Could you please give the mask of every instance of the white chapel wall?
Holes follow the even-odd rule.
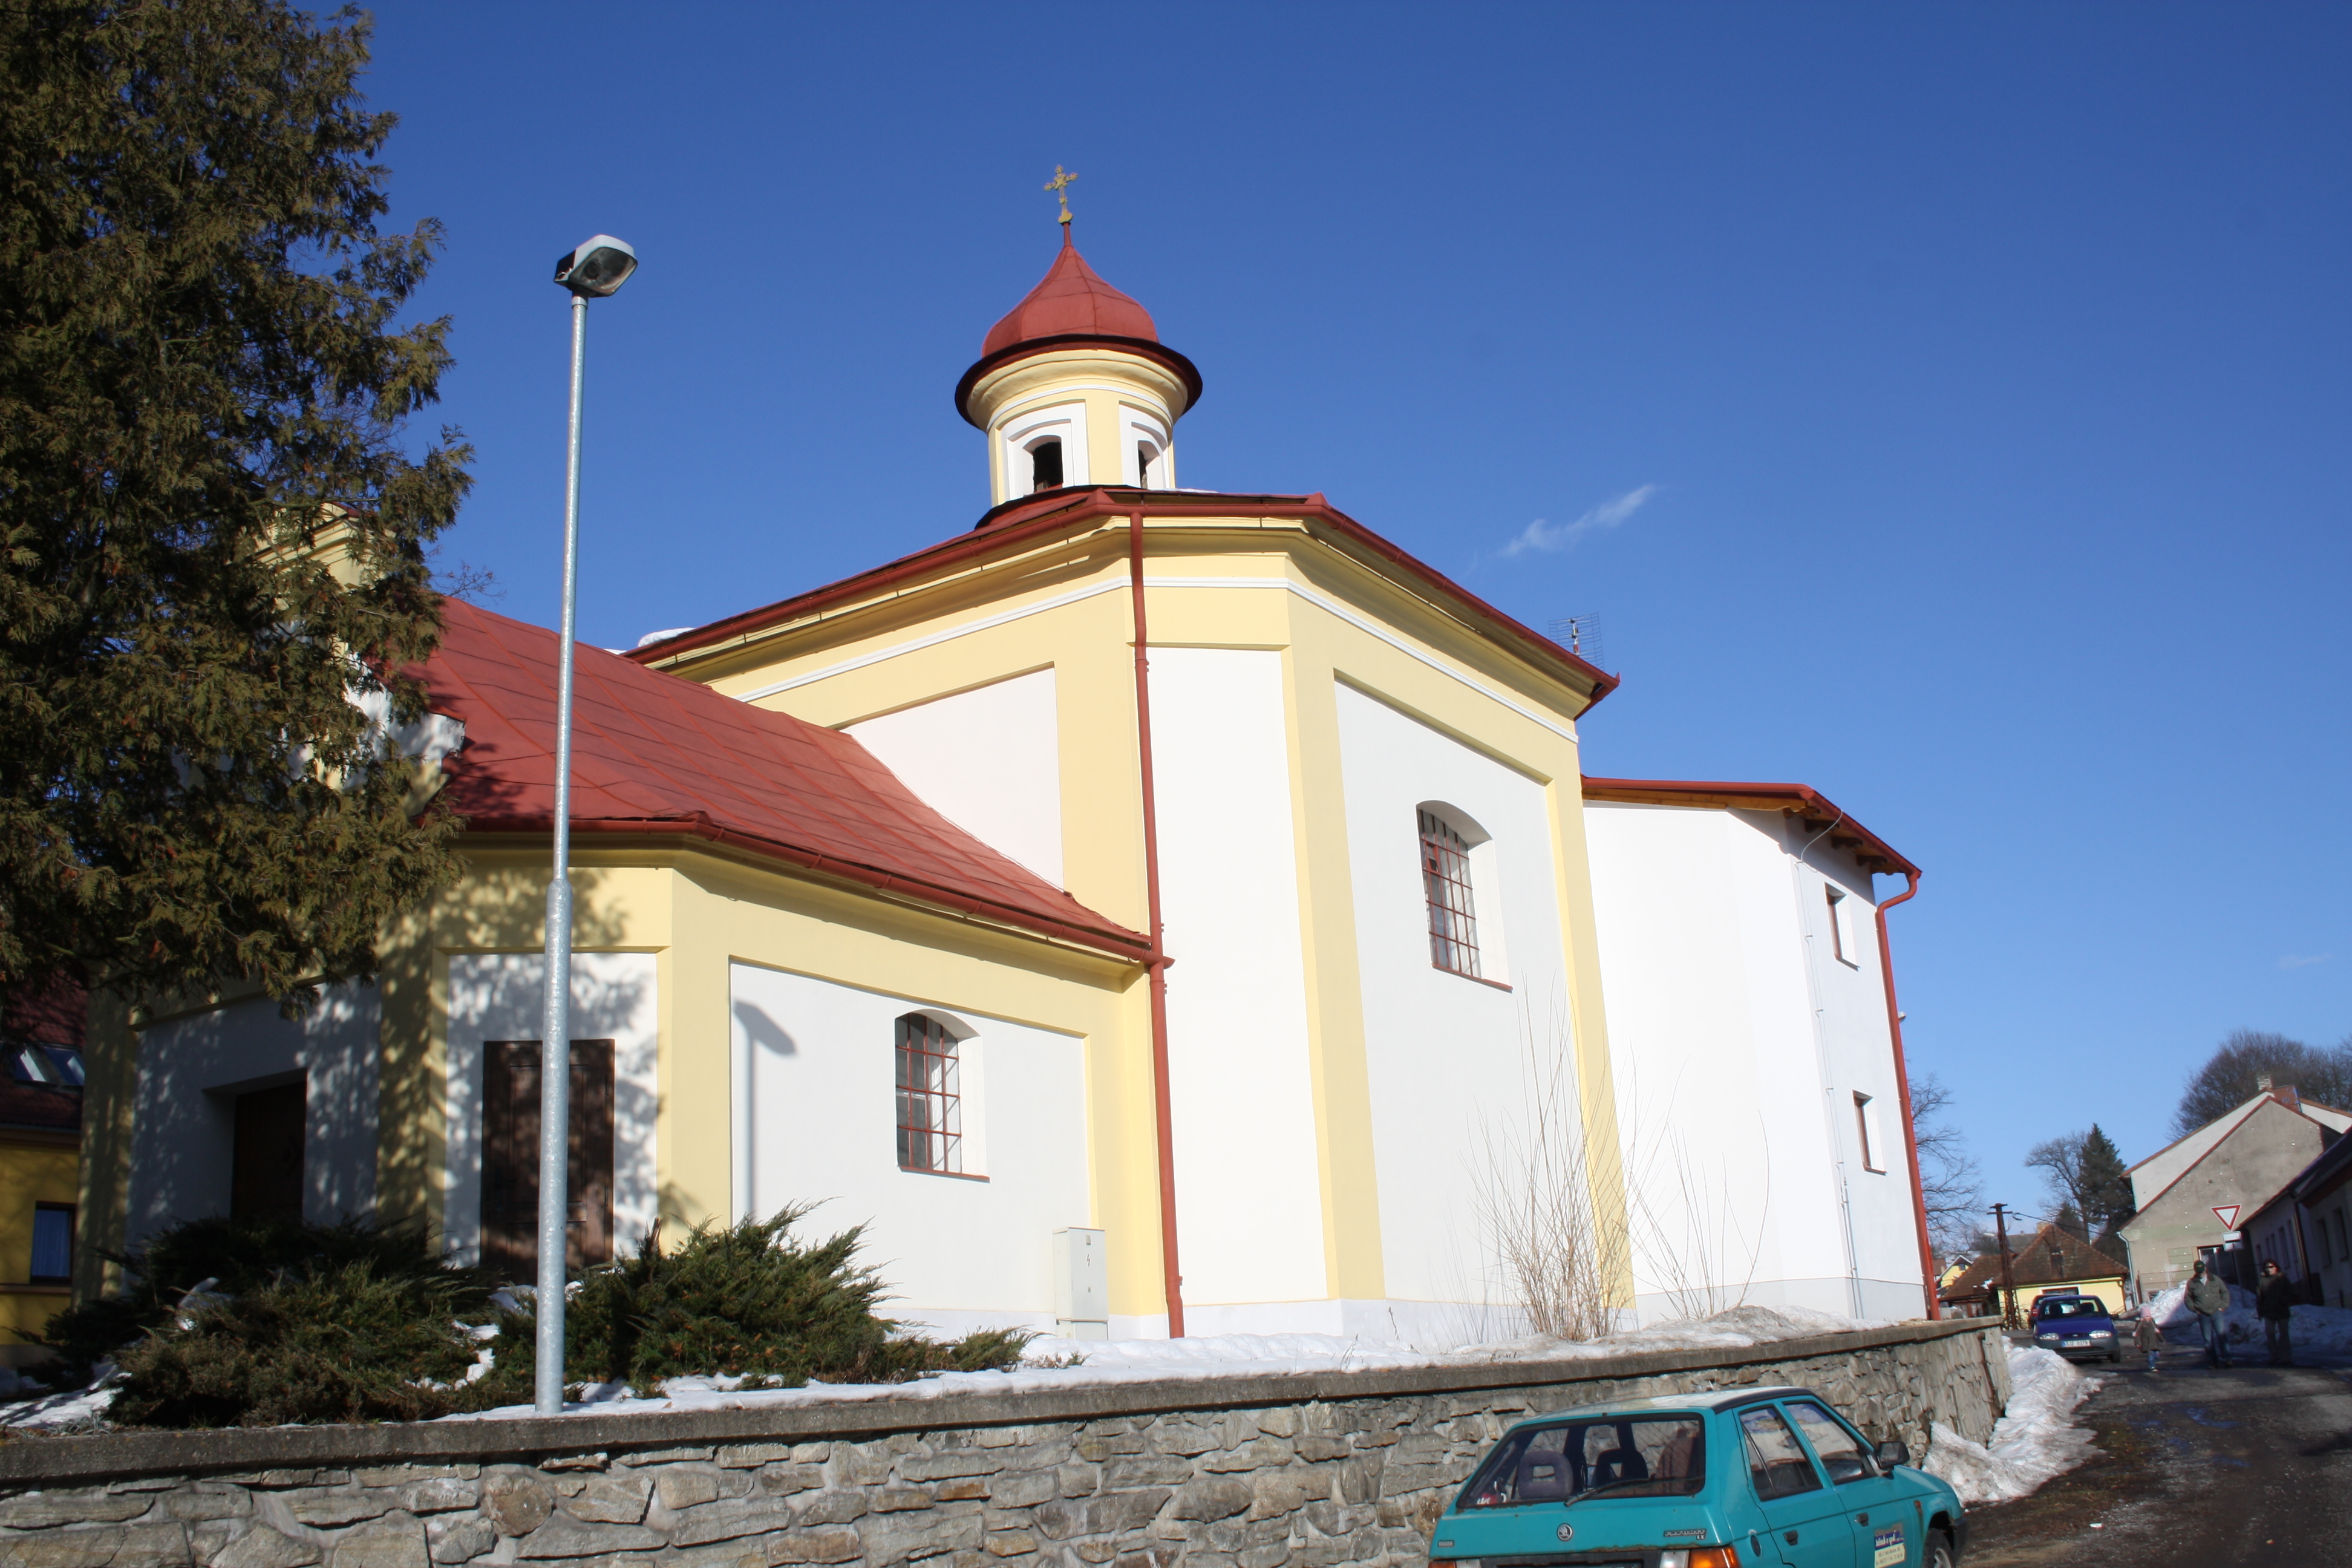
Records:
[[[1337,1330],[1327,1300],[1319,1164],[1307,1027],[1305,977],[1282,657],[1272,651],[1154,647],[1150,672],[1160,876],[1167,948],[1171,1068],[1179,1237],[1189,1333]]]
[[[1867,879],[1847,864],[1832,877],[1848,894],[1848,964],[1831,954],[1824,870],[1843,860],[1815,847],[1801,865],[1781,815],[1595,802],[1585,812],[1613,1074],[1635,1208],[1637,1305],[1645,1320],[1679,1315],[1689,1283],[1713,1283],[1728,1298],[1876,1317],[1915,1317],[1922,1309],[1916,1233]],[[1864,1169],[1853,1095],[1858,1089],[1877,1102],[1881,1173]]]
[[[1343,683],[1336,694],[1387,1296],[1377,1325],[1400,1338],[1444,1346],[1525,1331],[1514,1289],[1495,1269],[1478,1224],[1481,1185],[1494,1179],[1485,1157],[1491,1147],[1507,1170],[1524,1145],[1531,1044],[1539,1071],[1556,1072],[1566,1103],[1576,1103],[1552,836],[1546,788],[1533,779]],[[1490,836],[1484,853],[1473,853],[1474,895],[1486,973],[1509,986],[1486,985],[1433,966],[1416,809],[1424,802],[1443,802]],[[1507,965],[1493,962],[1507,946]]]
[[[351,980],[323,987],[319,1004],[299,1020],[283,1018],[276,1002],[261,997],[157,1025],[141,1035],[127,1232],[131,1245],[171,1222],[229,1211],[236,1094],[301,1079],[306,1084],[302,1208],[305,1219],[326,1224],[373,1209],[378,1145],[380,995],[375,988]]]
[[[1064,881],[1055,672],[1048,668],[845,726],[923,801],[975,837],[1059,887]]]
[[[1091,1226],[1084,1041],[1072,1035],[739,961],[730,967],[735,1211],[765,1217],[793,1203],[820,1205],[800,1227],[803,1237],[824,1237],[860,1223],[868,1226],[865,1257],[894,1288],[885,1313],[955,1335],[987,1327],[1055,1328],[1051,1246],[1055,1230]],[[969,1033],[960,1046],[966,1176],[905,1171],[898,1165],[895,1021],[910,1011],[933,1015]],[[1149,1246],[1150,1238],[1110,1236],[1108,1246]]]
[[[614,1043],[614,1246],[615,1257],[635,1251],[658,1216],[656,1134],[659,1087],[657,966],[654,953],[574,952],[570,1028],[573,1039],[612,1039]],[[481,1244],[484,1067],[486,1042],[541,1039],[545,961],[542,954],[455,954],[449,958],[444,1232],[446,1245],[461,1262],[478,1260]]]

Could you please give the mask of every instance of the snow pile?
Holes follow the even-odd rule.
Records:
[[[2094,1444],[2092,1434],[2074,1422],[2074,1410],[2101,1386],[2099,1380],[2084,1375],[2057,1352],[2039,1348],[2011,1346],[2008,1351],[2012,1394],[1987,1445],[1974,1443],[1939,1422],[1931,1426],[1931,1447],[1920,1468],[1951,1484],[1965,1505],[2011,1500],[2030,1494],[2043,1483],[2084,1462]]]
[[[2352,1354],[2352,1309],[2298,1304],[2292,1310],[2291,1334],[2294,1352],[2333,1355]],[[2202,1345],[2201,1336],[2195,1316],[2185,1304],[2185,1288],[2177,1288],[2151,1297],[2145,1310],[2154,1314],[2170,1343]],[[2262,1346],[2264,1332],[2252,1293],[2239,1286],[2231,1286],[2231,1305],[2224,1320],[2232,1346]]]
[[[86,1388],[39,1393],[0,1406],[0,1427],[50,1431],[96,1429],[108,1426],[107,1415],[114,1397],[114,1384],[120,1380],[112,1364],[102,1363],[95,1368],[96,1375]],[[30,1393],[44,1386],[29,1379],[20,1379],[15,1392]]]
[[[799,1405],[887,1398],[933,1398],[965,1393],[1024,1393],[1179,1378],[1261,1377],[1595,1358],[1652,1352],[1734,1349],[1883,1325],[1803,1308],[1734,1307],[1706,1319],[1663,1322],[1590,1342],[1571,1342],[1538,1336],[1433,1352],[1392,1341],[1323,1334],[1234,1334],[1171,1340],[1076,1341],[1045,1335],[1029,1343],[1022,1364],[1002,1371],[926,1376],[906,1384],[813,1384],[795,1389],[742,1388],[740,1377],[699,1376],[667,1379],[648,1396],[619,1384],[596,1385],[565,1406],[566,1414],[607,1414]],[[0,1408],[0,1426],[79,1426],[101,1423],[112,1390],[97,1385]],[[532,1414],[530,1405],[516,1405],[443,1419],[505,1418]]]

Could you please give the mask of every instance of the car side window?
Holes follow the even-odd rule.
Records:
[[[1740,1411],[1738,1417],[1752,1480],[1759,1499],[1767,1500],[1821,1489],[1822,1483],[1784,1418],[1770,1406],[1758,1406]]]
[[[1821,1461],[1833,1486],[1877,1476],[1876,1464],[1846,1427],[1818,1405],[1809,1401],[1791,1401],[1785,1406]]]

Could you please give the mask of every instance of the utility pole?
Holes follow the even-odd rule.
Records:
[[[2014,1329],[2020,1326],[2015,1310],[2015,1291],[2011,1275],[2011,1255],[2007,1243],[2005,1225],[2005,1205],[1997,1203],[1991,1206],[1996,1221],[1997,1240],[2000,1251],[2003,1304],[2003,1326],[2007,1329]]]

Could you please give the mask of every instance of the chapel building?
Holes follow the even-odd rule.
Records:
[[[1899,1319],[1933,1309],[1878,874],[1916,881],[1916,867],[1805,785],[1586,777],[1577,726],[1617,679],[1479,599],[1317,495],[1230,494],[1179,488],[1178,429],[1204,384],[1143,309],[1089,268],[1066,228],[1046,278],[989,332],[954,401],[984,440],[991,508],[939,543],[859,574],[618,654],[579,649],[573,808],[575,1259],[593,1262],[672,1227],[818,1203],[811,1228],[865,1224],[896,1315],[950,1331],[1009,1324],[1097,1336],[1315,1331],[1447,1346],[1527,1331],[1506,1234],[1539,1188],[1620,1247],[1598,1253],[1617,1310],[1649,1321],[1745,1301]],[[383,973],[289,1023],[265,999],[93,1019],[84,1205],[101,1246],[216,1209],[424,1218],[462,1254],[528,1279],[533,1268],[540,935],[552,795],[555,634],[451,601],[423,748],[467,827],[465,882],[386,937]]]

